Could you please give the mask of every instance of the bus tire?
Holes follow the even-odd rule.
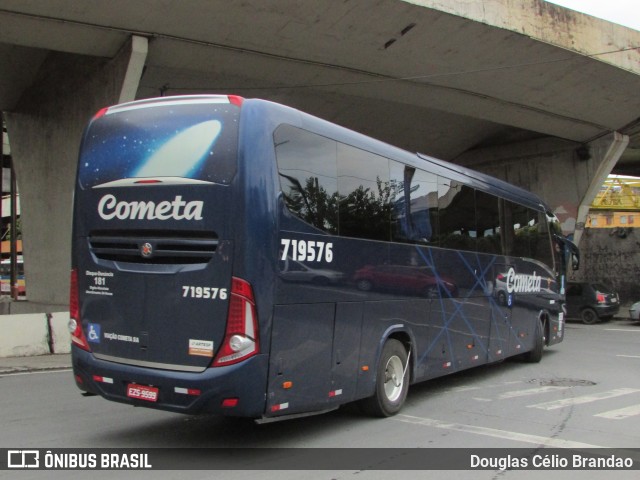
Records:
[[[407,395],[409,383],[409,374],[407,366],[408,357],[406,349],[400,341],[393,339],[388,339],[384,346],[378,364],[376,375],[375,393],[372,397],[362,400],[360,405],[362,410],[367,414],[379,417],[389,417],[399,412],[404,404]]]
[[[544,347],[545,341],[545,332],[544,334],[545,327],[543,319],[539,319],[536,323],[534,334],[534,344],[532,350],[524,354],[524,358],[526,362],[533,363],[537,363],[541,361],[543,354]]]

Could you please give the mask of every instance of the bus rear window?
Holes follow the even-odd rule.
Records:
[[[160,102],[140,106],[108,112],[93,122],[86,133],[81,150],[78,181],[81,188],[89,188],[128,178],[156,178],[161,177],[186,178],[216,183],[229,184],[236,172],[238,126],[240,109],[235,105],[224,103],[188,102]]]

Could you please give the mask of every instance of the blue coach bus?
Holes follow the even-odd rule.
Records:
[[[394,415],[402,408],[410,384],[518,355],[529,361],[539,362],[544,347],[563,341],[565,268],[572,244],[561,237],[557,219],[537,196],[494,178],[420,154],[412,154],[296,110],[267,101],[210,95],[140,100],[103,109],[92,119],[83,136],[75,193],[70,307],[73,367],[78,388],[118,402],[185,413],[207,412],[269,421],[331,410],[357,400],[366,412],[380,416]]]

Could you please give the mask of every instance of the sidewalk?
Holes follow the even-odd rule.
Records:
[[[71,354],[55,354],[53,355],[46,355],[15,357],[8,357],[0,358],[0,375],[12,373],[22,373],[39,371],[71,369]]]

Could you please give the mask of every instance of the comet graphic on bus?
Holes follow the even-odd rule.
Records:
[[[185,129],[170,139],[142,163],[140,167],[132,176],[145,178],[161,176],[178,177],[191,177],[210,153],[211,147],[216,141],[222,129],[221,121],[215,120],[210,120]]]

